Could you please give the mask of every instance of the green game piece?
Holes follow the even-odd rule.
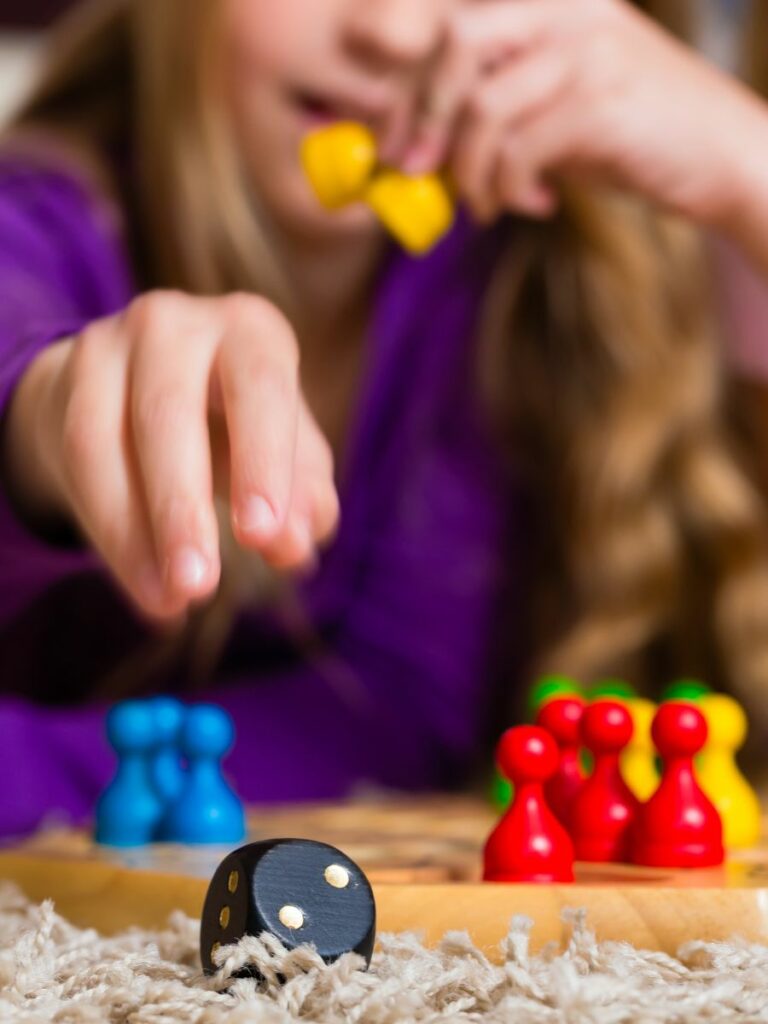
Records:
[[[617,698],[621,700],[628,700],[637,697],[637,693],[633,686],[627,682],[619,679],[606,679],[595,684],[588,690],[588,697],[590,701],[594,701],[607,698]]]
[[[670,684],[664,691],[661,698],[662,702],[675,701],[686,701],[695,702],[712,692],[711,688],[701,681],[693,679],[680,679]]]
[[[529,692],[527,701],[529,717],[533,720],[542,706],[558,696],[575,695],[581,695],[581,690],[578,684],[572,679],[565,676],[553,675],[544,677],[537,681]]]
[[[512,801],[513,791],[512,783],[501,775],[497,768],[494,774],[490,790],[490,800],[492,805],[497,811],[501,812],[505,811]]]

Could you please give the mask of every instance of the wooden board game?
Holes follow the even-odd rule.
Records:
[[[674,952],[685,940],[739,937],[768,943],[768,843],[733,855],[722,868],[690,871],[649,869],[622,865],[577,865],[575,885],[493,885],[480,882],[482,846],[495,818],[482,802],[459,798],[403,799],[395,801],[282,809],[250,809],[249,840],[293,836],[326,841],[342,849],[367,872],[376,893],[379,931],[418,930],[433,944],[448,930],[468,930],[477,944],[492,956],[515,914],[525,914],[533,920],[533,946],[567,941],[570,926],[561,919],[565,908],[583,908],[599,939],[624,940],[639,946]],[[0,878],[14,880],[34,901],[53,897],[60,912],[81,926],[95,926],[108,934],[131,925],[161,926],[174,908],[199,917],[208,880],[228,849],[161,845],[119,851],[95,846],[85,833],[61,830],[44,833],[17,847],[0,851]]]

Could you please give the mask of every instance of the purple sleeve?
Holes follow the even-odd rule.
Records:
[[[19,379],[38,353],[51,342],[78,332],[86,323],[119,309],[131,298],[127,270],[119,242],[107,212],[76,180],[62,173],[47,172],[0,158],[0,418],[4,415]],[[67,575],[96,567],[96,558],[90,552],[58,549],[32,534],[18,518],[4,490],[0,490],[0,627],[38,596]]]

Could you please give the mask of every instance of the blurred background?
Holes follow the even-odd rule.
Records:
[[[0,0],[0,123],[4,120],[24,92],[34,71],[35,65],[44,37],[44,29],[60,13],[72,4],[72,0]]]

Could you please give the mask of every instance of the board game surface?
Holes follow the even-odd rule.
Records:
[[[638,946],[674,951],[686,940],[740,937],[768,943],[768,843],[732,854],[723,867],[688,871],[591,864],[577,865],[575,885],[491,884],[480,882],[483,843],[495,820],[494,812],[479,799],[436,797],[306,807],[249,809],[249,841],[278,837],[301,837],[327,842],[341,849],[366,871],[375,890],[380,931],[417,930],[434,943],[448,930],[468,930],[477,944],[492,956],[515,914],[525,914],[533,920],[532,939],[536,948],[549,941],[567,942],[571,926],[562,913],[569,908],[583,909],[598,938],[629,941]],[[60,912],[75,922],[110,932],[132,925],[159,926],[175,908],[199,917],[209,878],[228,849],[160,844],[121,851],[95,845],[86,833],[54,829],[0,853],[0,877],[17,882],[34,901],[53,897]]]

